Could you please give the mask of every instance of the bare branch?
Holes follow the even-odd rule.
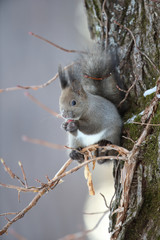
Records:
[[[98,212],[93,212],[89,213],[83,212],[84,215],[95,215],[102,214],[110,211],[108,210],[104,211]]]
[[[103,197],[105,204],[106,208],[110,209],[109,208],[109,207],[107,203],[107,201],[105,197],[102,193],[99,194]]]
[[[17,87],[13,87],[2,89],[0,89],[0,93],[5,92],[19,90],[25,89],[26,90],[30,89],[35,90],[39,90],[37,89],[43,88],[47,86],[52,83],[52,82],[56,80],[57,77],[58,79],[58,72],[55,76],[45,83],[40,85],[26,86],[22,86],[18,85]]]
[[[9,175],[12,179],[17,179],[24,187],[25,185],[25,184],[17,175],[13,173],[11,169],[8,167],[3,159],[0,159],[2,164],[3,164],[5,170]]]
[[[27,187],[29,188],[21,187],[13,185],[0,183],[0,186],[7,188],[14,189],[18,191],[19,192],[33,192],[34,193],[39,191],[40,189],[41,188],[33,187]]]
[[[81,53],[86,54],[87,52],[76,50],[69,50],[62,47],[48,40],[43,37],[40,36],[34,33],[30,32],[29,33],[29,34],[39,39],[44,41],[57,48],[63,51],[70,53]]]
[[[39,85],[27,86],[22,86],[18,85],[17,87],[13,87],[2,89],[0,89],[0,93],[5,92],[12,91],[21,90],[25,90],[23,89],[27,90],[29,89],[36,90],[46,87],[49,85],[58,78],[58,77],[59,76],[57,72],[56,75],[52,78],[43,84]],[[74,63],[71,64],[66,66],[63,68],[66,69],[72,66]]]
[[[20,212],[7,212],[9,213],[4,213],[0,214],[0,216],[12,215],[16,215]]]
[[[22,139],[23,141],[35,144],[38,144],[49,148],[56,149],[64,149],[64,146],[62,145],[56,144],[49,142],[43,140],[30,138],[26,136],[23,136]]]
[[[137,82],[137,78],[136,78],[133,83],[126,92],[124,99],[119,103],[118,107],[120,107],[123,102],[127,100],[125,99],[127,99],[129,94],[132,89],[136,84]]]
[[[28,97],[29,97],[30,100],[32,100],[32,102],[36,103],[38,105],[43,109],[48,112],[52,115],[59,118],[62,118],[61,115],[55,112],[46,106],[34,97],[29,93],[27,92],[24,94]]]
[[[23,178],[25,183],[25,187],[28,188],[28,185],[26,176],[22,163],[20,161],[18,162],[20,167],[21,167],[22,175],[23,173]]]
[[[135,141],[132,139],[128,137],[124,136],[122,136],[123,138],[129,140],[133,143],[135,144]]]
[[[144,126],[142,125],[147,125],[149,124],[148,123],[138,122],[133,121],[132,123],[135,124]],[[150,123],[149,125],[152,126],[159,127],[160,125],[160,124],[152,124]]]
[[[18,191],[19,193],[22,192],[34,192],[38,193],[36,195],[29,204],[12,219],[4,226],[2,230],[0,230],[0,235],[3,235],[12,224],[20,219],[31,209],[36,205],[39,200],[44,194],[50,190],[54,189],[62,178],[67,176],[68,175],[73,173],[92,162],[97,161],[103,158],[104,159],[112,159],[123,160],[127,160],[126,152],[127,150],[117,146],[112,145],[108,146],[110,145],[104,147],[119,149],[123,155],[124,156],[112,156],[96,157],[82,163],[71,169],[67,171],[66,170],[73,160],[69,159],[62,167],[57,173],[48,183],[44,184],[39,188],[35,187],[31,187],[25,188],[27,187],[22,187],[0,183],[1,186],[8,188],[14,189]],[[90,147],[83,149],[83,152],[87,151],[88,152],[90,148],[91,150],[97,146],[99,146],[95,144]]]
[[[117,84],[116,87],[119,91],[124,92],[126,93],[127,91],[123,89],[121,89]]]

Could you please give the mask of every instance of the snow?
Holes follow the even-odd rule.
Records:
[[[134,116],[127,120],[126,123],[132,123],[137,116],[138,115],[134,115]]]
[[[156,86],[152,88],[145,91],[143,95],[145,97],[152,94],[152,93],[156,92],[157,88]]]
[[[138,114],[138,115],[142,116],[144,112],[144,109],[143,111]]]
[[[141,112],[137,115],[132,116],[131,118],[126,121],[126,123],[133,123],[133,122],[137,116],[142,116],[144,112],[143,110],[142,112]]]

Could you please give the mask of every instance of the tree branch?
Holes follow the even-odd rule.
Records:
[[[20,219],[30,210],[34,207],[43,195],[49,191],[54,189],[58,184],[61,179],[73,173],[92,162],[97,161],[103,158],[104,159],[113,159],[126,161],[127,159],[127,155],[125,155],[129,152],[125,149],[118,146],[112,145],[108,145],[103,147],[108,150],[113,149],[119,152],[119,156],[114,156],[94,157],[86,161],[67,171],[66,170],[71,164],[73,160],[69,159],[61,168],[55,175],[52,179],[47,182],[49,183],[41,183],[41,187],[27,187],[25,183],[21,184],[25,186],[26,187],[22,187],[0,183],[0,185],[6,188],[17,189],[18,193],[23,192],[30,192],[37,193],[36,195],[28,205],[16,215],[13,219],[7,221],[9,222],[4,226],[2,230],[0,230],[0,235],[3,235],[8,229],[12,224]],[[96,144],[85,148],[81,151],[84,155],[85,153],[87,160],[91,155],[91,151],[95,150],[100,145]],[[4,166],[6,171],[8,172],[10,176],[16,176],[7,166],[3,160],[2,162]],[[26,176],[23,169],[21,163],[20,166],[25,180],[26,182]]]

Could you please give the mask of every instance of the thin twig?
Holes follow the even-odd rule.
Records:
[[[59,76],[57,72],[56,75],[52,78],[46,82],[40,85],[24,86],[18,85],[17,87],[13,87],[2,89],[0,89],[0,93],[5,92],[12,91],[21,90],[25,90],[23,89],[27,90],[29,89],[36,90],[46,87],[49,85],[58,78],[58,77]],[[73,65],[74,63],[71,64],[66,66],[65,65],[64,69],[67,69]]]
[[[11,169],[8,167],[3,159],[0,159],[0,160],[3,165],[5,170],[9,175],[12,179],[17,179],[24,187],[25,185],[25,184],[17,175],[13,173]]]
[[[26,176],[22,163],[19,161],[18,163],[21,168],[22,174],[23,174],[23,178],[25,183],[25,187],[28,188],[28,185]]]
[[[133,143],[135,144],[135,141],[132,139],[128,137],[124,136],[121,137],[128,140],[129,140]]]
[[[76,50],[69,50],[62,47],[46,39],[45,38],[38,35],[34,33],[30,32],[29,33],[29,34],[39,39],[44,41],[57,48],[63,51],[70,53],[80,53],[87,54],[87,52]]]
[[[29,93],[27,92],[25,92],[25,96],[29,97],[30,100],[38,105],[43,109],[48,112],[52,115],[59,118],[62,118],[61,115],[55,112],[46,106],[42,103]]]
[[[10,212],[6,213],[1,213],[0,216],[12,215],[16,215],[20,212]]]
[[[19,192],[23,191],[24,192],[37,192],[36,196],[35,196],[29,204],[12,219],[4,226],[2,230],[0,230],[0,235],[3,235],[13,223],[17,221],[23,217],[29,210],[33,208],[44,194],[55,187],[62,178],[77,171],[78,170],[91,162],[100,160],[101,159],[104,157],[97,157],[84,162],[75,167],[68,171],[66,171],[67,167],[72,163],[72,160],[70,159],[65,163],[52,180],[49,181],[48,184],[46,184],[40,188],[36,188],[32,187],[28,188],[23,188],[16,186],[11,185],[7,185],[2,183],[0,185],[4,187],[15,189]],[[126,160],[128,158],[124,156],[123,157],[111,156],[110,156],[107,156],[103,158],[106,158],[109,159]]]
[[[123,89],[121,89],[117,84],[116,87],[119,91],[126,93],[127,91]]]
[[[98,148],[102,148],[106,150],[114,150],[118,152],[122,155],[127,155],[129,152],[127,149],[120,146],[115,145],[111,144],[107,144],[106,146],[99,146],[99,144],[94,144],[83,148],[81,151],[83,153],[87,152],[88,151],[93,151],[97,149]]]
[[[84,232],[87,234],[95,230],[99,225],[105,216],[109,211],[110,210],[106,210],[102,216],[101,217],[93,228]]]
[[[32,193],[40,192],[38,191],[42,189],[41,188],[33,187],[27,187],[29,188],[21,187],[9,184],[0,183],[0,186],[7,188],[14,189],[18,191],[19,192],[34,192]]]
[[[0,93],[5,92],[19,90],[25,89],[26,90],[30,89],[35,90],[39,90],[37,89],[43,88],[47,86],[52,83],[52,82],[56,80],[57,77],[58,79],[58,72],[56,75],[45,83],[40,85],[25,86],[22,86],[18,85],[17,87],[13,87],[2,89],[0,89]]]
[[[49,148],[56,149],[64,149],[64,146],[62,145],[56,144],[49,142],[43,140],[30,138],[26,136],[23,136],[22,139],[23,141],[35,144],[38,144]]]
[[[97,161],[103,159],[107,159],[112,160],[110,159],[114,160],[127,161],[127,157],[110,156],[103,156],[99,157],[93,158],[80,164],[81,165],[78,165],[70,170],[61,174],[62,175],[55,177],[52,181],[51,179],[50,187],[52,187],[52,183],[53,185],[56,181],[61,179],[62,178],[75,172],[84,166],[94,161]]]
[[[137,78],[136,78],[133,83],[126,92],[124,99],[119,103],[118,107],[120,107],[123,102],[127,100],[125,99],[127,99],[129,94],[132,89],[136,84],[137,80]]]
[[[135,121],[131,122],[134,124],[141,125],[143,126],[144,124],[146,126],[147,125],[149,124],[148,123],[134,122]],[[159,127],[160,125],[160,124],[153,124],[151,123],[148,125],[152,126]]]
[[[102,214],[108,212],[108,210],[104,211],[98,212],[93,212],[89,213],[83,212],[84,215],[95,215]]]
[[[103,197],[105,204],[105,205],[109,210],[109,207],[107,203],[107,201],[105,197],[102,193],[99,194]]]
[[[12,219],[4,226],[2,230],[0,230],[0,235],[3,235],[13,223],[17,221],[23,217],[24,217],[25,214],[36,205],[40,198],[47,192],[51,189],[48,183],[48,188],[45,186],[40,189],[41,188],[37,188],[33,189],[34,190],[39,193],[37,193],[37,194],[27,206],[28,207],[26,207],[21,211]],[[57,176],[62,173],[62,172],[66,170],[66,169],[72,162],[72,161],[70,158],[62,167],[60,170],[55,176]],[[23,188],[24,189],[19,189],[19,187],[15,186],[12,187],[15,188],[17,191],[17,187],[20,191],[30,191],[30,190],[32,191],[32,189],[27,188],[29,189]],[[56,181],[55,184],[52,184],[52,187],[56,186]],[[2,184],[2,186],[6,187],[8,185]]]

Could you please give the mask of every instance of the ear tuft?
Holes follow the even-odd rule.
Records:
[[[70,85],[73,91],[77,93],[79,95],[81,95],[83,90],[82,89],[81,83],[80,80],[80,76],[79,76],[77,71],[75,70],[77,70],[75,66],[73,67],[72,65],[72,67],[68,69],[68,73]]]
[[[62,89],[66,88],[69,84],[68,85],[68,80],[64,70],[63,70],[61,65],[60,64],[58,68],[59,80],[60,78],[61,87]]]

